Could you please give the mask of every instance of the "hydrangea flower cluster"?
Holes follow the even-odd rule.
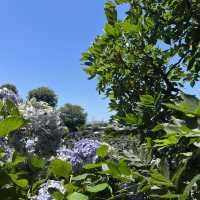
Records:
[[[74,157],[80,158],[81,159],[85,161],[83,162],[90,163],[95,163],[97,158],[96,155],[96,151],[101,145],[101,143],[95,140],[85,139],[83,139],[75,143],[74,148]]]
[[[38,193],[39,194],[31,198],[31,200],[52,200],[51,194],[49,193],[49,189],[55,189],[64,194],[65,193],[65,189],[62,183],[63,182],[53,180],[49,180],[39,189]]]
[[[19,103],[19,99],[18,95],[17,95],[13,92],[12,91],[7,89],[8,88],[1,88],[0,91],[0,98],[4,100],[3,101],[9,100],[8,99],[13,101],[16,105]]]
[[[14,151],[14,149],[9,147],[8,144],[7,138],[5,137],[0,137],[0,148],[3,152],[3,154],[0,159],[2,161],[10,161],[12,158]]]
[[[33,139],[27,139],[27,141],[25,143],[25,147],[27,152],[30,153],[34,153],[35,149],[35,145],[38,141],[38,138],[36,137]]]
[[[45,158],[49,158],[51,156],[56,154],[56,151],[59,147],[62,141],[62,138],[66,131],[65,127],[62,125],[62,121],[59,116],[59,113],[53,108],[44,102],[37,102],[36,99],[32,99],[32,100],[19,104],[19,110],[25,119],[29,120],[31,122],[23,129],[21,129],[15,133],[9,135],[10,145],[14,147],[18,152],[25,153],[34,153]]]
[[[57,150],[57,157],[60,159],[64,160],[68,160],[71,162],[74,169],[76,171],[80,170],[84,164],[90,163],[94,163],[96,162],[98,158],[96,155],[96,151],[101,145],[101,143],[100,142],[96,140],[86,139],[81,139],[81,140],[75,143],[73,150],[70,150],[63,147],[61,149]]]

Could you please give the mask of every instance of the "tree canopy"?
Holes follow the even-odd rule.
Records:
[[[35,89],[34,89],[30,91],[29,91],[28,95],[28,99],[36,98],[37,101],[43,101],[49,104],[50,106],[55,107],[57,104],[58,100],[57,96],[53,90],[47,87],[40,87]]]
[[[17,95],[18,94],[18,90],[16,86],[13,84],[8,83],[1,85],[0,88],[7,88],[7,89],[12,91],[13,92]]]
[[[178,91],[180,90],[184,83],[189,82],[193,87],[198,80],[200,73],[199,61],[200,47],[199,43],[200,39],[199,33],[200,29],[200,15],[199,13],[200,5],[198,1],[181,0],[162,0],[164,1],[154,0],[149,1],[143,0],[117,0],[113,1],[108,1],[105,5],[105,12],[107,19],[104,29],[104,33],[96,38],[91,47],[82,56],[82,60],[86,67],[85,70],[90,78],[95,78],[98,80],[97,89],[100,93],[104,93],[110,100],[110,105],[111,109],[115,110],[119,116],[126,116],[128,113],[137,112],[139,108],[137,102],[141,99],[140,95],[152,95],[157,105],[157,109],[156,113],[151,113],[147,118],[147,122],[154,118],[157,120],[163,116],[167,117],[167,113],[163,111],[164,107],[160,104],[177,98]],[[122,4],[128,4],[128,9],[123,20],[118,19],[118,7]]]
[[[82,107],[78,105],[73,105],[68,103],[61,107],[60,110],[60,116],[64,123],[64,125],[68,127],[70,129],[68,130],[74,131],[78,128],[86,123],[87,113],[85,113],[83,108]]]

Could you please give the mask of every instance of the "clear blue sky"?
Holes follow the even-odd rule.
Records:
[[[87,77],[83,71],[80,62],[81,52],[86,50],[97,35],[101,34],[105,20],[103,9],[105,0],[78,0],[74,1],[62,0],[9,0],[5,1],[1,1],[0,12],[0,71],[1,75],[0,84],[7,83],[12,83],[16,85],[20,92],[21,96],[26,97],[27,93],[30,89],[42,86],[48,86],[55,90],[59,97],[59,106],[67,102],[80,105],[85,108],[89,115],[89,120],[94,119],[99,120],[108,119],[109,115],[107,107],[108,102],[98,95],[95,88],[97,82],[87,80]]]
[[[48,86],[55,90],[59,97],[59,106],[67,102],[82,105],[89,114],[89,120],[94,119],[108,119],[107,101],[98,95],[95,89],[96,85],[95,81],[89,81],[80,64],[81,52],[86,50],[97,35],[102,33],[103,26],[105,21],[103,10],[105,0],[79,0],[75,1],[61,0],[9,0],[1,2],[0,11],[0,71],[1,75],[0,84],[9,82],[15,84],[18,88],[22,96],[26,97],[28,91],[33,88],[40,86]]]

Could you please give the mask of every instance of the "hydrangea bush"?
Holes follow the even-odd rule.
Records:
[[[23,128],[12,134],[10,134],[9,139],[10,144],[16,148],[20,152],[33,152],[43,157],[50,157],[55,154],[60,145],[62,141],[62,137],[67,133],[67,128],[62,125],[62,122],[57,111],[46,103],[44,102],[37,102],[34,98],[32,100],[19,104],[19,110],[22,115],[29,123]]]

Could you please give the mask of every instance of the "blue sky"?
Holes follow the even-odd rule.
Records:
[[[99,120],[108,119],[109,115],[107,106],[108,102],[96,93],[96,82],[87,80],[87,76],[83,71],[80,62],[81,52],[86,50],[97,35],[102,33],[105,18],[103,9],[105,0],[78,0],[74,1],[62,0],[9,0],[5,1],[1,1],[0,12],[0,71],[1,75],[0,84],[7,83],[14,83],[19,89],[21,96],[26,97],[28,90],[41,86],[47,86],[55,90],[59,97],[59,106],[67,102],[80,105],[89,113],[89,120]],[[192,91],[188,87],[186,91],[196,92],[196,89]]]
[[[109,115],[107,107],[107,100],[104,100],[96,91],[96,82],[87,80],[87,76],[83,71],[80,62],[81,52],[86,50],[97,35],[102,33],[103,27],[105,20],[103,9],[105,0],[81,0],[73,1],[61,0],[57,1],[53,0],[9,0],[1,2],[0,11],[0,71],[1,75],[0,84],[9,82],[15,84],[18,88],[22,96],[26,97],[28,91],[33,88],[40,86],[48,86],[55,90],[59,97],[59,106],[67,102],[83,106],[89,115],[89,120],[94,119],[98,120],[107,119]]]

